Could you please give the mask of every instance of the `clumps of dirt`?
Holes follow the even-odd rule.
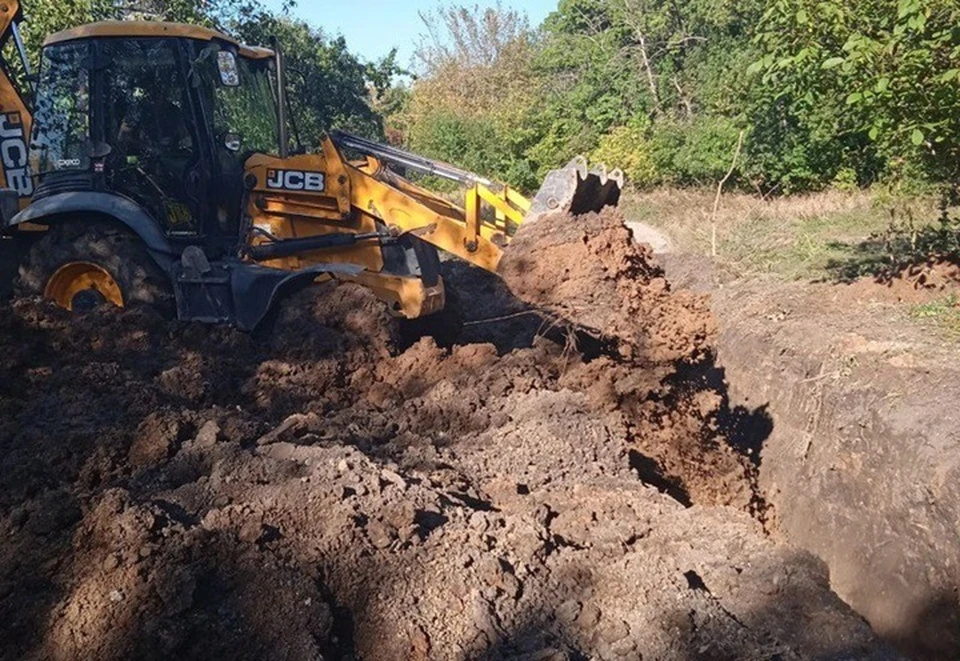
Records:
[[[851,287],[861,290],[865,294],[876,294],[880,284],[884,298],[915,304],[929,302],[950,293],[956,293],[960,287],[960,264],[955,256],[932,255],[924,260],[903,265],[888,270],[874,277],[865,277],[853,282]]]
[[[495,340],[503,330],[477,323],[470,332],[496,341],[442,349],[427,337],[403,350],[385,309],[362,287],[326,284],[287,300],[269,336],[250,336],[229,329],[169,322],[146,310],[111,311],[75,318],[43,305],[18,303],[0,312],[0,635],[0,658],[473,659],[764,658],[893,657],[864,624],[829,591],[826,570],[813,558],[767,539],[756,521],[736,509],[703,505],[731,498],[686,484],[693,508],[670,496],[666,462],[648,458],[643,448],[666,442],[704,456],[715,392],[669,361],[659,370],[629,372],[615,355],[586,360],[560,344],[534,336],[522,349]]]
[[[498,271],[511,291],[520,299],[613,344],[616,353],[624,360],[637,365],[664,364],[677,361],[700,362],[713,351],[716,327],[705,298],[686,292],[671,292],[663,270],[654,262],[650,246],[636,243],[620,212],[610,207],[598,213],[576,216],[560,213],[545,217],[527,226],[522,225],[506,250]]]
[[[504,254],[499,271],[510,290],[521,300],[566,324],[573,324],[572,337],[585,333],[600,339],[602,358],[576,366],[563,380],[589,392],[594,405],[626,411],[630,435],[641,453],[653,461],[637,461],[652,482],[659,479],[681,498],[703,503],[731,505],[764,517],[765,504],[756,487],[756,471],[753,462],[724,437],[720,422],[728,403],[721,376],[714,364],[716,325],[706,297],[686,291],[673,291],[647,245],[636,243],[619,210],[608,208],[598,213],[576,216],[558,213],[521,228]]]

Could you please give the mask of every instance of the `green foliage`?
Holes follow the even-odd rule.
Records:
[[[681,185],[705,185],[721,180],[730,168],[739,136],[739,129],[733,120],[723,117],[712,117],[704,116],[687,122],[663,121],[654,126],[651,141],[651,148],[654,161],[659,171],[666,173],[665,180],[670,183]]]
[[[529,153],[544,128],[544,119],[536,111],[542,100],[530,64],[535,48],[534,36],[521,14],[502,9],[454,8],[439,9],[426,17],[428,33],[418,46],[416,80],[403,94],[397,113],[391,117],[391,136],[414,150],[509,182],[514,186],[530,190],[536,187],[538,178],[537,167]]]
[[[960,52],[960,3],[954,0],[873,0],[851,3],[840,0],[779,0],[770,4],[753,39],[763,54],[749,69],[758,78],[752,105],[760,111],[774,98],[783,110],[782,114],[815,139],[829,155],[807,160],[823,179],[834,176],[840,167],[854,168],[862,182],[884,177],[917,176],[933,180],[956,181],[960,175],[960,96],[958,60]]]
[[[734,183],[753,192],[788,194],[837,186],[846,189],[882,182],[956,183],[960,177],[960,0],[562,0],[538,30],[530,30],[517,14],[496,6],[486,9],[452,7],[426,17],[427,47],[403,110],[389,114],[389,123],[404,130],[403,142],[417,149],[444,148],[437,156],[462,159],[500,177],[516,171],[540,176],[579,153],[594,155],[632,172],[637,183],[667,182],[678,185],[713,184],[727,172],[740,129],[747,133]],[[470,117],[469,135],[485,144],[427,138],[433,131],[450,130],[450,114]]]
[[[618,167],[622,169],[628,181],[637,188],[649,187],[659,182],[658,171],[651,154],[651,149],[643,128],[636,126],[618,126],[600,138],[598,146],[591,156],[594,161],[613,164],[609,167]]]
[[[578,154],[589,154],[627,171],[630,179],[642,187],[663,181],[692,184],[709,182],[728,168],[738,133],[738,110],[734,102],[745,87],[743,70],[751,60],[754,47],[744,32],[760,16],[761,0],[687,0],[562,0],[538,31],[531,31],[515,13],[503,9],[451,8],[426,17],[428,38],[406,110],[388,118],[391,125],[406,129],[405,144],[434,156],[483,166],[482,172],[500,177],[515,173],[510,183],[530,188],[547,172]],[[429,151],[450,143],[424,137],[450,127],[449,113],[490,119],[482,139],[496,141],[470,147],[458,142],[458,148],[478,154]]]

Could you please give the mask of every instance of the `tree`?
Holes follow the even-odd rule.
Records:
[[[764,106],[763,99],[769,95],[785,117],[802,126],[817,139],[818,150],[836,155],[813,167],[825,175],[842,167],[855,168],[864,183],[882,176],[906,176],[953,182],[960,182],[960,27],[960,4],[955,0],[868,0],[851,4],[840,0],[777,0],[764,15],[755,39],[764,54],[751,68],[759,83],[754,106]]]
[[[312,148],[318,144],[322,133],[334,127],[359,133],[374,138],[383,138],[383,119],[371,108],[370,97],[384,92],[397,69],[393,53],[378,63],[365,63],[353,54],[342,37],[330,39],[319,29],[286,15],[276,15],[262,9],[244,12],[230,24],[239,39],[252,44],[270,44],[275,37],[283,49],[288,72],[288,95],[291,100],[301,136],[307,146]]]
[[[393,125],[406,127],[405,142],[414,149],[508,181],[516,186],[530,186],[536,182],[535,168],[526,155],[531,139],[528,123],[537,99],[537,82],[529,66],[536,47],[536,39],[523,14],[497,5],[486,9],[475,7],[448,7],[422,15],[426,31],[415,52],[415,78],[401,114],[393,120]]]

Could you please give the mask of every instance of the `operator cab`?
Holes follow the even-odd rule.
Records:
[[[152,216],[171,239],[202,240],[215,254],[229,249],[238,239],[243,196],[244,163],[253,153],[280,154],[281,134],[285,134],[279,119],[275,56],[272,50],[242,46],[223,34],[202,27],[158,22],[101,22],[54,34],[45,41],[35,103],[30,165],[36,180],[34,201],[60,192],[95,191],[115,193],[132,199]]]

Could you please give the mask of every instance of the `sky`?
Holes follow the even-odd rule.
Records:
[[[345,2],[326,0],[300,0],[292,13],[321,28],[328,35],[343,34],[351,51],[368,60],[372,60],[384,56],[395,46],[399,49],[398,63],[405,67],[410,64],[414,46],[425,29],[418,14],[451,3],[438,0],[354,0]],[[533,27],[539,25],[548,14],[556,8],[558,0],[503,0],[501,5],[526,12]],[[276,10],[282,6],[282,0],[266,0],[265,5]],[[454,4],[472,5],[485,3],[480,0],[462,0]]]

